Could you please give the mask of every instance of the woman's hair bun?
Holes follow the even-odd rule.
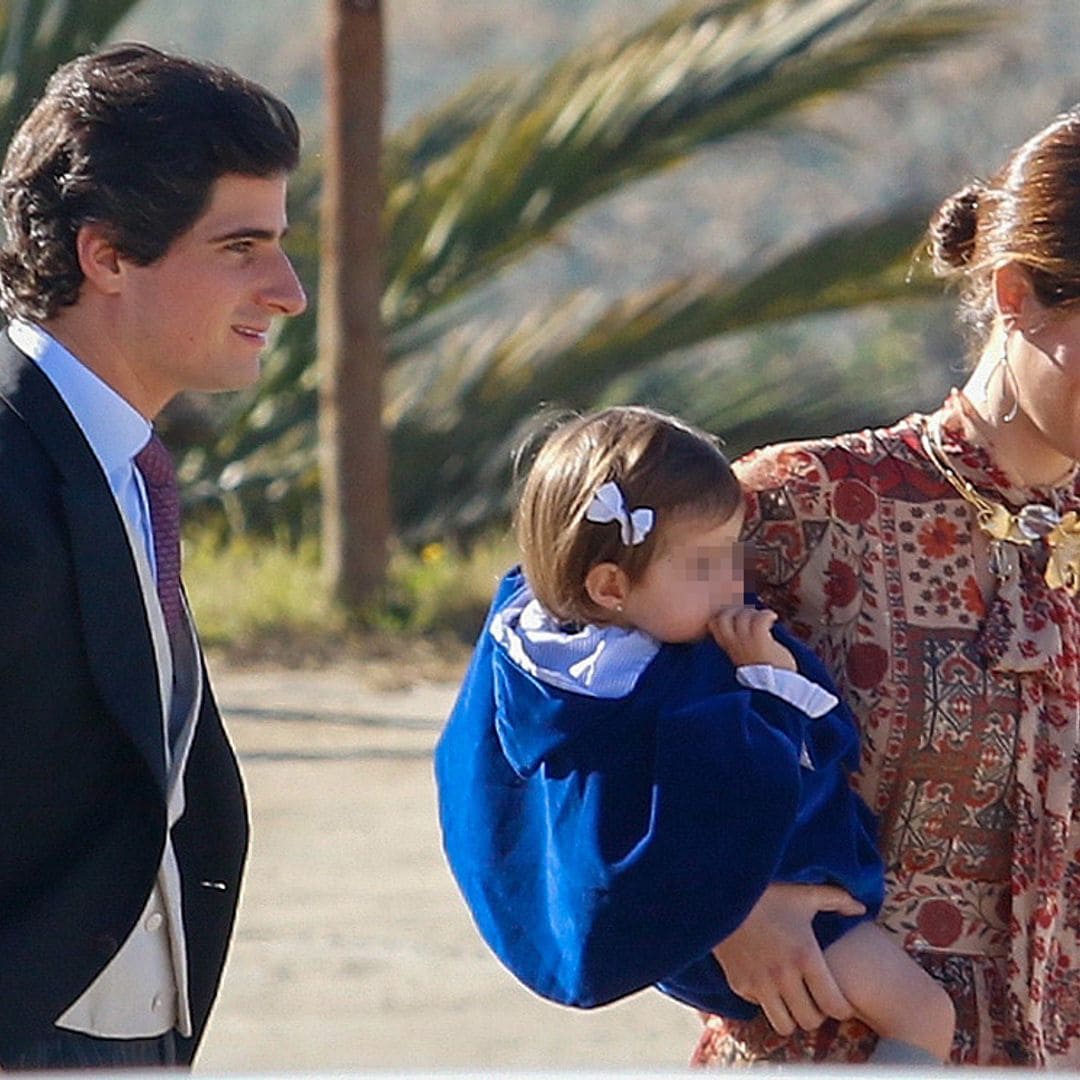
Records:
[[[929,233],[933,270],[939,276],[946,276],[964,268],[968,265],[974,252],[980,199],[985,195],[986,189],[982,183],[974,181],[945,200],[930,222]]]

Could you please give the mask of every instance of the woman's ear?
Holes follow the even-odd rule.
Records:
[[[612,562],[605,562],[594,565],[587,573],[585,580],[585,589],[590,599],[596,606],[612,612],[621,611],[629,591],[629,578],[622,569]]]
[[[1038,308],[1038,317],[1042,317],[1042,308],[1035,295],[1031,279],[1024,267],[1015,262],[1008,262],[996,269],[993,274],[993,287],[996,307],[1007,327],[1019,326],[1024,330],[1026,321],[1033,317],[1036,313],[1033,309]]]

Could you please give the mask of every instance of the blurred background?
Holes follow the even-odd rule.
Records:
[[[961,372],[964,347],[918,253],[927,213],[966,179],[994,171],[1008,148],[1079,96],[1071,58],[1080,30],[1069,0],[1029,0],[1022,6],[976,0],[525,0],[522,4],[308,0],[170,1],[166,0],[9,0],[1,4],[0,125],[9,131],[56,62],[93,42],[133,37],[233,66],[277,91],[295,107],[306,134],[305,159],[292,185],[290,249],[313,300],[306,315],[282,328],[259,386],[238,396],[177,402],[162,423],[184,479],[190,526],[186,572],[208,643],[254,654],[324,657],[360,633],[466,640],[475,632],[494,568],[513,557],[504,543],[512,453],[547,411],[641,400],[674,410],[724,436],[733,455],[755,444],[885,421],[935,402]]]
[[[161,425],[181,464],[189,522],[186,574],[208,643],[242,654],[317,658],[405,635],[439,641],[443,653],[476,633],[495,569],[514,557],[505,535],[513,452],[549,412],[637,400],[670,409],[722,435],[733,455],[757,444],[888,421],[936,402],[962,376],[964,345],[920,253],[927,215],[952,190],[997,168],[1009,148],[1080,97],[1074,60],[1080,25],[1072,0],[687,0],[525,0],[521,3],[347,0],[101,0],[6,0],[0,61],[7,131],[56,61],[94,41],[135,38],[239,68],[291,102],[305,130],[305,159],[292,184],[290,249],[313,302],[304,316],[282,327],[257,388],[234,396],[177,401]]]
[[[514,450],[553,412],[635,401],[667,408],[723,436],[732,456],[760,443],[878,424],[933,406],[962,378],[966,351],[947,297],[922,258],[925,223],[941,200],[974,177],[989,177],[1015,145],[1080,98],[1080,15],[1075,0],[688,0],[467,0],[0,0],[0,135],[5,139],[57,63],[94,43],[132,38],[234,67],[287,99],[305,130],[305,157],[291,185],[289,249],[312,300],[306,315],[279,328],[258,386],[237,394],[176,401],[160,424],[180,464],[186,504],[185,579],[231,715],[253,795],[257,845],[234,959],[203,1063],[218,1068],[636,1065],[680,1065],[693,1043],[694,1018],[652,995],[600,1019],[548,1009],[511,984],[479,946],[440,863],[427,756],[498,574],[515,558],[506,530]]]

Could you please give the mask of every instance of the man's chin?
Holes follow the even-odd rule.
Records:
[[[232,392],[246,389],[252,386],[258,379],[261,373],[261,357],[257,357],[242,364],[233,365],[230,369],[214,372],[214,378],[208,381],[206,386],[190,388],[202,393],[217,393]]]

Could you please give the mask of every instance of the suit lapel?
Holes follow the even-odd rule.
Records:
[[[98,461],[75,420],[48,378],[0,332],[0,396],[26,423],[61,473],[61,498],[69,530],[79,604],[92,676],[106,705],[141,752],[163,792],[166,784],[162,711],[153,643],[134,559],[118,507]]]

